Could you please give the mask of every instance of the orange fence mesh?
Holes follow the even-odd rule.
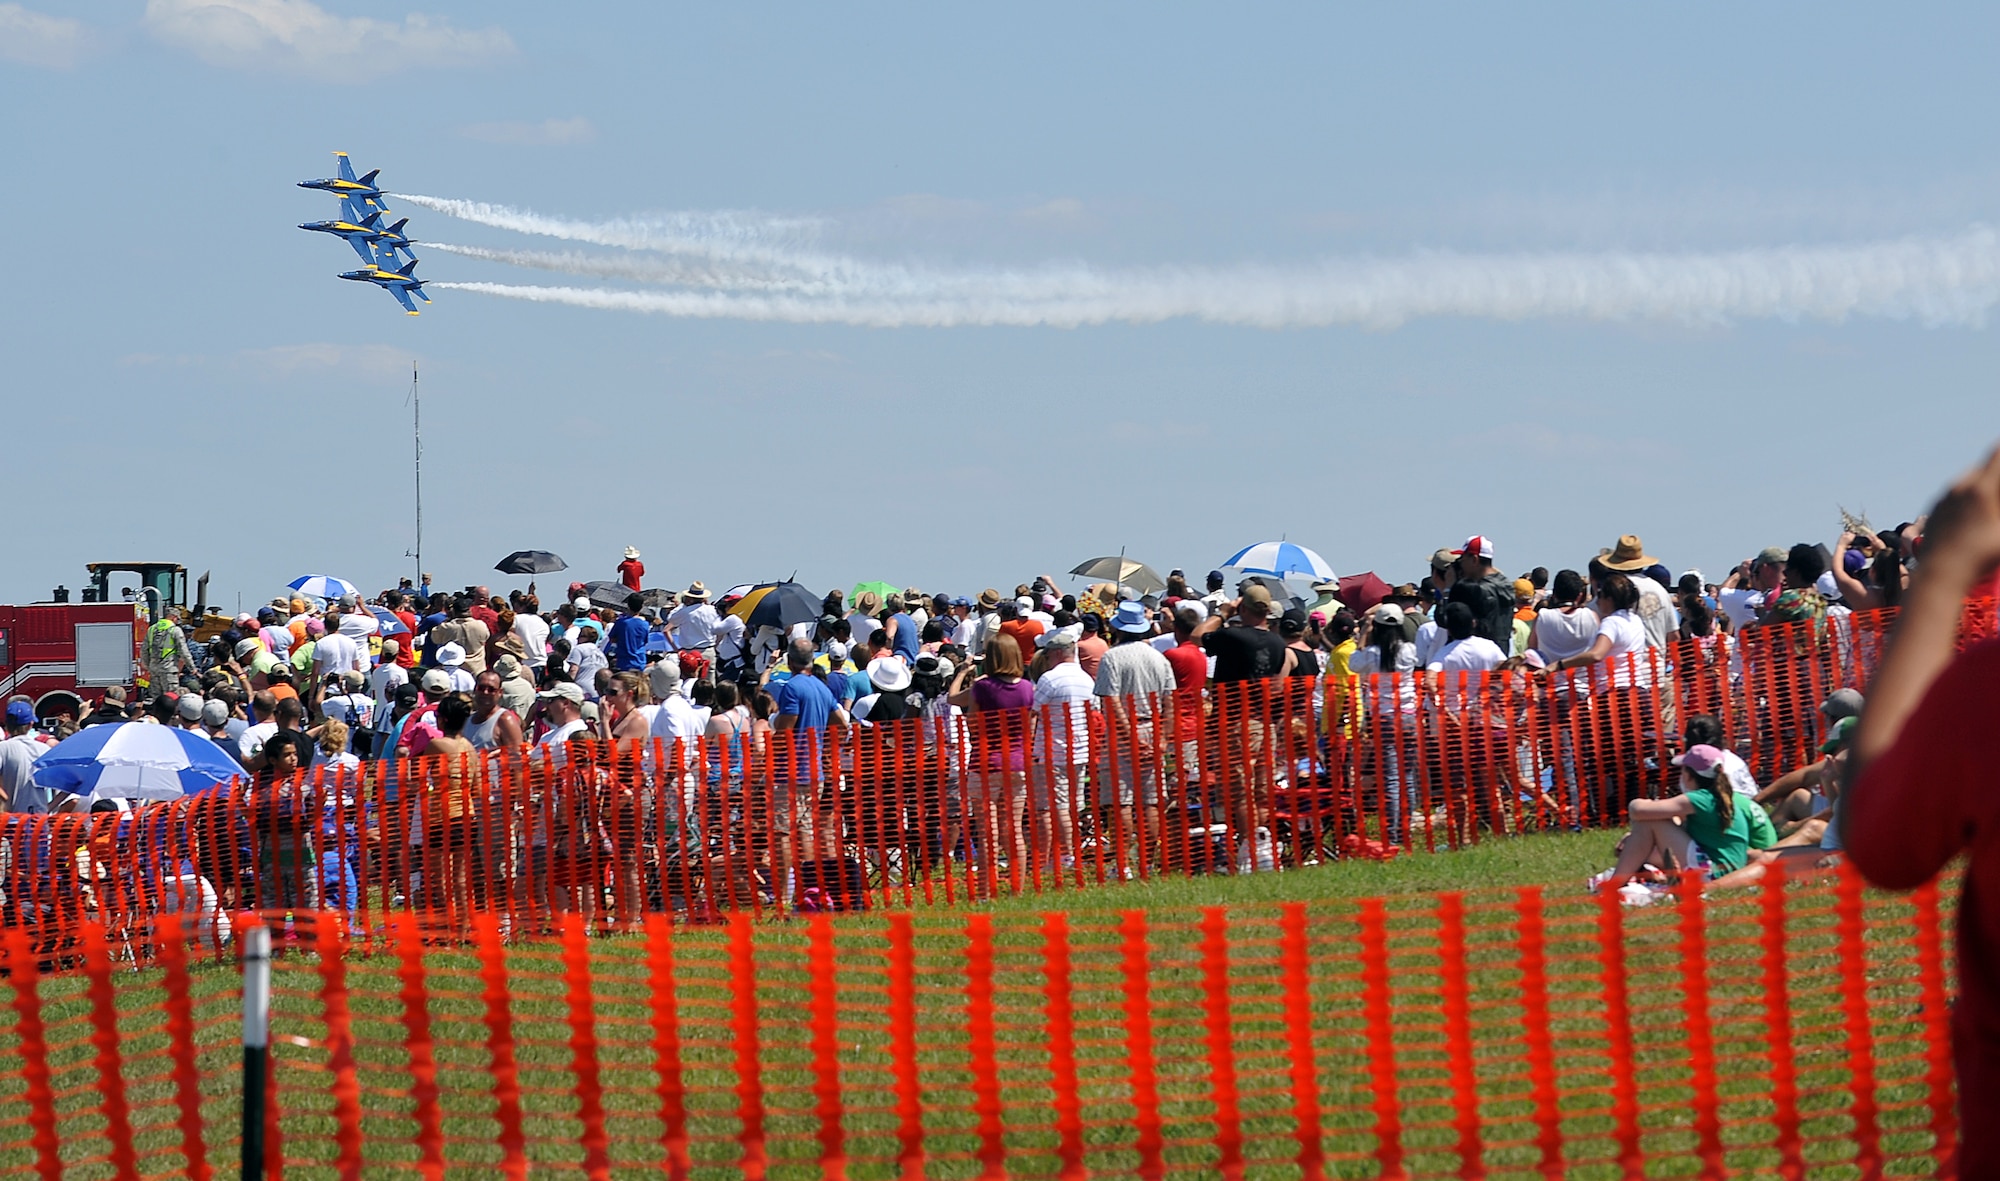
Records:
[[[504,914],[475,915],[463,941],[405,919],[351,938],[335,913],[266,916],[278,938],[267,1147],[273,1177],[613,1175],[870,1178],[1219,1174],[1225,1178],[1643,1176],[1659,1157],[1692,1161],[1702,1176],[1941,1172],[1955,1137],[1944,946],[1936,887],[1894,898],[1865,892],[1851,875],[1791,884],[1774,875],[1751,893],[1706,900],[1690,878],[1672,904],[1623,913],[1615,901],[1520,891],[1222,909],[1028,914],[907,912],[763,925],[740,913],[718,927],[685,927],[655,913],[624,935],[590,938],[580,915],[564,917],[555,936],[520,937]],[[23,1177],[207,1177],[239,1151],[234,966],[174,940],[120,944],[89,921],[57,958],[16,932],[7,940],[0,1045],[0,1162]]]
[[[549,931],[572,913],[593,929],[632,929],[653,913],[707,921],[736,910],[889,908],[1082,888],[1130,877],[1276,870],[1330,859],[1456,847],[1493,835],[1620,824],[1628,800],[1673,790],[1671,756],[1695,713],[1712,713],[1762,781],[1817,757],[1818,705],[1834,688],[1865,684],[1891,617],[1880,612],[1693,642],[1547,678],[1516,672],[1258,683],[1001,715],[948,715],[807,736],[778,732],[756,742],[711,739],[508,750],[457,763],[409,759],[234,787],[121,815],[0,818],[0,920],[54,952],[89,918],[114,942],[146,937],[160,918],[253,909],[337,911],[362,930],[412,911],[463,932],[475,913],[504,913],[511,929]],[[1963,633],[1967,641],[1995,634],[1994,602],[1969,603]]]

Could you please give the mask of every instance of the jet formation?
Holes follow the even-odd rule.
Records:
[[[417,260],[411,248],[416,242],[406,235],[407,217],[384,226],[383,222],[389,213],[383,190],[376,184],[379,168],[357,177],[347,153],[336,152],[338,176],[298,182],[298,187],[328,192],[340,197],[340,218],[301,223],[299,228],[339,236],[353,248],[364,265],[358,269],[337,274],[342,279],[376,284],[393,295],[411,316],[419,314],[412,297],[427,303],[430,297],[422,291],[424,282],[413,277]]]

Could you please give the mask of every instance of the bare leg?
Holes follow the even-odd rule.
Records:
[[[1623,885],[1648,862],[1658,864],[1670,860],[1680,866],[1688,865],[1688,853],[1693,841],[1683,828],[1669,819],[1639,821],[1634,823],[1612,875],[1606,886],[1613,889]]]

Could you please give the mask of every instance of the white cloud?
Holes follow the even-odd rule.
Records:
[[[329,342],[309,342],[240,350],[225,355],[149,353],[136,353],[119,357],[117,363],[131,368],[196,370],[211,373],[246,372],[262,378],[280,378],[329,373],[373,381],[391,381],[398,378],[407,379],[413,362],[422,360],[409,350],[385,344],[345,344]]]
[[[468,66],[510,56],[516,51],[512,38],[502,28],[460,30],[444,19],[412,13],[399,23],[336,15],[308,0],[148,0],[145,21],[152,34],[164,43],[191,51],[209,64],[244,69],[276,69],[328,80],[371,78],[410,68]]]
[[[415,358],[409,350],[381,344],[341,344],[326,342],[312,342],[238,351],[233,357],[234,363],[260,373],[276,376],[337,371],[353,377],[378,381],[398,377],[407,378]]]
[[[467,138],[482,142],[505,145],[547,147],[586,143],[596,138],[596,129],[589,119],[580,116],[566,119],[551,118],[538,121],[505,121],[474,124],[463,128],[461,133]]]
[[[0,58],[25,64],[53,68],[67,68],[75,64],[87,46],[89,38],[85,27],[78,19],[50,16],[10,2],[0,4]]]

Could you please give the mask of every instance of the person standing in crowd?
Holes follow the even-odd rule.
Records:
[[[1203,623],[1199,631],[1204,650],[1216,660],[1210,680],[1216,687],[1215,711],[1223,743],[1220,755],[1224,765],[1243,769],[1247,782],[1229,800],[1232,829],[1239,843],[1238,864],[1258,858],[1253,846],[1275,800],[1275,753],[1271,741],[1271,722],[1280,702],[1272,680],[1289,676],[1296,660],[1282,636],[1270,629],[1275,602],[1262,584],[1250,583],[1244,587],[1240,598]]]
[[[2000,560],[2000,447],[1981,466],[1959,479],[1931,511],[1923,529],[1921,560],[1909,578],[1900,613],[1848,754],[1850,789],[1842,792],[1837,812],[1841,842],[1861,874],[1878,887],[1907,890],[1932,880],[1962,852],[1970,853],[1957,918],[1959,995],[1951,1017],[1961,1118],[1957,1177],[2000,1177],[2000,1124],[1986,1117],[2000,1109],[2000,765],[1992,758],[1990,734],[2000,711],[2000,641],[1989,639],[1959,654],[1956,642],[1967,598],[1992,585]]]
[[[890,594],[886,604],[888,617],[884,625],[890,640],[890,651],[905,661],[906,665],[913,666],[919,656],[920,636],[918,627],[913,617],[907,609],[907,604],[902,595]]]
[[[680,604],[667,616],[666,625],[673,647],[679,651],[700,653],[712,669],[720,657],[716,650],[717,632],[721,625],[721,617],[709,601],[709,594],[703,582],[696,580],[680,595]]]
[[[1474,535],[1460,549],[1449,551],[1455,561],[1452,578],[1445,601],[1464,603],[1473,614],[1473,633],[1505,651],[1511,646],[1515,597],[1513,581],[1495,567],[1493,541],[1482,535]]]
[[[1037,859],[1066,869],[1075,864],[1075,814],[1084,785],[1083,770],[1090,765],[1091,704],[1094,696],[1094,679],[1079,666],[1075,637],[1061,629],[1043,636],[1044,671],[1034,685],[1033,696],[1040,731],[1033,751],[1039,772],[1030,784],[1030,837]],[[1053,857],[1048,853],[1051,838],[1054,842]]]
[[[623,559],[616,568],[621,585],[630,592],[637,593],[643,591],[643,580],[646,570],[641,558],[640,552],[636,547],[628,546],[624,548]]]
[[[1404,612],[1396,603],[1380,603],[1361,619],[1354,649],[1348,659],[1348,670],[1357,680],[1368,728],[1363,736],[1364,772],[1372,761],[1377,799],[1381,800],[1389,841],[1399,845],[1408,843],[1408,820],[1418,812],[1420,804],[1414,760],[1417,736],[1415,671],[1419,666],[1416,647],[1403,628]]]
[[[1009,850],[1007,865],[1017,888],[1027,867],[1028,846],[1025,823],[1028,800],[1026,777],[1031,748],[1034,687],[1026,678],[1021,650],[1013,635],[1003,633],[990,639],[977,679],[970,664],[956,672],[950,703],[968,713],[976,766],[970,778],[989,850],[988,870],[999,870],[999,849]]]
[[[491,633],[488,626],[473,617],[471,597],[459,596],[452,600],[448,620],[432,628],[428,637],[427,647],[441,652],[445,646],[456,645],[462,657],[469,680],[485,669],[485,652]]]
[[[1646,648],[1654,650],[1663,650],[1680,624],[1671,594],[1660,580],[1666,577],[1663,567],[1657,579],[1649,572],[1659,565],[1658,560],[1645,553],[1643,544],[1637,535],[1628,534],[1620,537],[1615,547],[1601,551],[1593,566],[1593,575],[1611,572],[1625,574],[1639,595],[1639,603],[1633,610],[1646,634]]]
[[[786,648],[785,663],[790,676],[772,692],[776,709],[774,728],[778,735],[772,802],[772,887],[782,911],[789,912],[796,886],[794,868],[798,862],[801,831],[815,856],[820,856],[821,790],[826,781],[826,735],[830,725],[846,726],[849,719],[823,681],[811,673],[816,654],[810,640],[792,640]]]
[[[51,803],[48,790],[33,781],[33,765],[45,749],[33,736],[37,720],[32,703],[17,700],[7,703],[4,722],[6,738],[0,744],[0,792],[4,792],[4,799],[0,799],[0,811],[23,814],[40,815],[48,813]]]
[[[181,610],[168,605],[161,613],[161,618],[147,629],[142,644],[142,660],[148,672],[147,699],[177,688],[181,674],[196,671],[186,635],[180,625]]]
[[[1529,639],[1529,648],[1538,654],[1544,666],[1549,666],[1586,651],[1592,646],[1600,627],[1599,617],[1585,602],[1586,585],[1583,576],[1575,570],[1564,569],[1557,572],[1552,582],[1547,606],[1537,611]]]
[[[539,615],[539,600],[533,593],[524,595],[515,616],[514,631],[520,642],[519,661],[525,668],[538,669],[546,666],[548,642],[551,630],[549,623]]]
[[[1147,642],[1154,628],[1142,605],[1130,601],[1119,604],[1108,621],[1114,642],[1101,661],[1093,688],[1103,707],[1108,729],[1097,760],[1101,793],[1107,784],[1113,797],[1098,799],[1099,806],[1116,806],[1119,819],[1112,851],[1123,859],[1116,869],[1122,877],[1133,877],[1139,867],[1155,864],[1176,851],[1163,830],[1167,743],[1176,739],[1175,676],[1170,661]],[[1190,793],[1199,788],[1199,770],[1185,765]],[[1190,723],[1199,727],[1199,713]]]
[[[596,673],[609,666],[606,656],[597,642],[599,633],[594,625],[580,624],[575,631],[576,641],[567,654],[566,666],[570,680],[582,688],[588,698],[594,698]]]
[[[650,640],[650,628],[641,614],[644,605],[641,594],[634,592],[626,594],[623,614],[611,624],[605,650],[607,665],[613,672],[640,671],[644,669],[647,647]]]

